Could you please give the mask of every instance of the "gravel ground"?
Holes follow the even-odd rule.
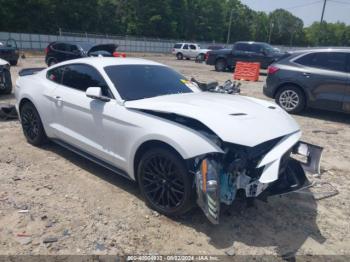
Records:
[[[247,207],[244,202],[238,202],[221,213],[221,225],[215,226],[210,224],[199,209],[195,209],[185,216],[173,219],[160,215],[146,207],[135,184],[104,169],[54,144],[49,144],[43,148],[37,148],[26,143],[18,121],[0,122],[0,254],[143,254],[254,255],[264,254],[290,256],[294,254],[309,255],[321,255],[350,254],[350,213],[349,172],[350,140],[349,115],[313,110],[309,110],[302,115],[295,116],[303,131],[303,140],[325,147],[322,164],[323,178],[310,178],[314,181],[327,183],[319,187],[281,197],[270,198],[268,203],[256,201],[254,207]],[[150,59],[170,65],[188,77],[192,76],[202,81],[216,80],[222,82],[233,77],[230,73],[216,73],[212,67],[190,61],[177,61],[174,57],[166,56],[143,55]],[[243,82],[241,94],[266,99],[262,93],[262,85],[265,78],[263,74],[257,83]],[[17,73],[21,68],[43,66],[44,57],[28,57],[19,62],[18,66],[11,69],[13,81],[17,78]],[[317,201],[311,192],[319,196],[322,191],[329,190],[331,186],[339,190],[339,195]],[[0,97],[0,103],[14,101],[13,95]]]

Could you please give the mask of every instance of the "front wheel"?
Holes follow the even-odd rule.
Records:
[[[194,196],[194,190],[192,187],[192,180],[183,159],[174,152],[165,148],[157,148],[145,153],[141,159],[137,171],[138,183],[142,194],[148,206],[162,214],[169,216],[179,215],[188,211],[192,207]]]
[[[35,146],[39,146],[47,142],[47,137],[41,120],[38,112],[33,104],[29,102],[28,102],[24,104],[20,110],[20,115],[23,132],[26,138],[29,143]]]
[[[183,54],[181,53],[177,53],[176,56],[178,60],[182,60],[183,58]]]
[[[289,113],[299,113],[305,108],[306,100],[304,95],[300,89],[301,88],[299,88],[295,86],[285,86],[280,89],[277,93],[275,97],[275,99],[276,103]]]

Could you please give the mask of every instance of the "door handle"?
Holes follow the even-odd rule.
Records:
[[[60,96],[56,96],[54,97],[56,101],[62,101],[62,98]]]
[[[303,76],[307,77],[305,78],[310,78],[311,76],[311,74],[306,72],[303,72]]]

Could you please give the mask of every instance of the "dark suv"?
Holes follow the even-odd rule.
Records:
[[[114,44],[103,44],[97,45],[93,43],[87,42],[54,42],[49,44],[45,50],[46,55],[45,59],[46,65],[50,66],[59,62],[74,59],[90,56],[96,56],[100,55],[105,56],[113,56],[113,54],[116,50],[118,46]]]
[[[310,107],[343,112],[350,112],[350,49],[331,48],[327,49],[318,49],[299,51],[293,53],[288,57],[281,60],[271,65],[268,69],[268,76],[263,91],[266,96],[274,98],[279,105],[287,111],[291,113],[296,113],[300,112],[306,107]]]

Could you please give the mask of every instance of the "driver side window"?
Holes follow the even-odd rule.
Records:
[[[80,64],[74,64],[72,65],[65,66],[62,80],[62,84],[68,87],[81,91],[85,92],[89,87],[100,87],[102,90],[102,94],[107,97],[114,98],[107,84],[103,78],[98,71],[94,68],[88,65]]]
[[[183,46],[184,47],[182,48],[187,50],[188,48],[188,44],[186,44]]]

